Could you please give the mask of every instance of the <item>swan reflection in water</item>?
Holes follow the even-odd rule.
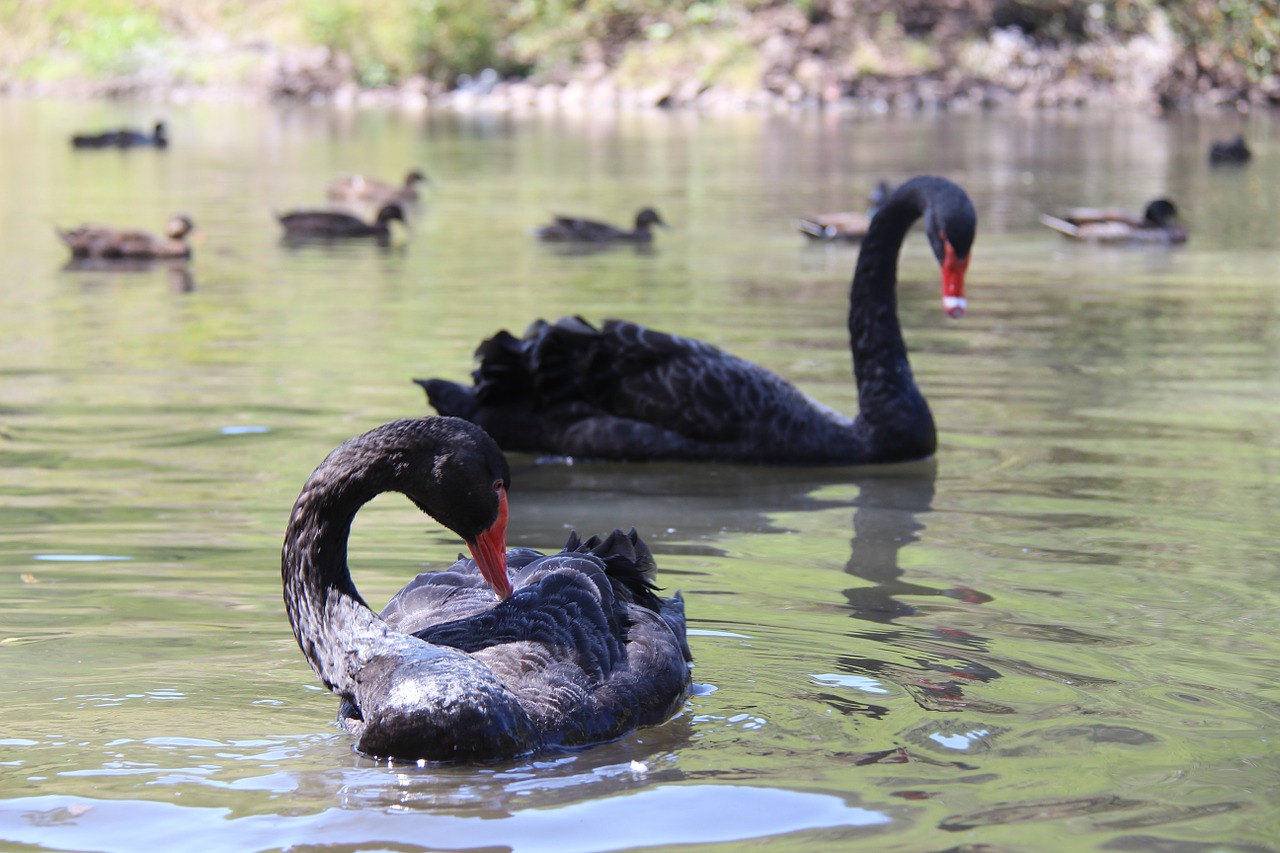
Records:
[[[911,695],[920,706],[937,710],[1000,707],[975,701],[965,694],[969,686],[1001,677],[990,661],[987,639],[945,624],[945,615],[930,618],[933,628],[911,622],[922,614],[921,598],[942,599],[958,607],[981,606],[992,597],[963,583],[963,577],[947,587],[910,580],[899,564],[900,551],[921,539],[936,494],[937,460],[858,468],[766,468],[726,465],[689,466],[676,463],[551,465],[519,463],[516,455],[521,504],[519,519],[510,526],[512,541],[537,541],[556,520],[572,516],[584,529],[593,529],[620,515],[654,534],[648,539],[659,555],[672,553],[719,558],[726,554],[718,543],[735,533],[785,533],[778,517],[791,512],[819,512],[852,505],[852,537],[845,572],[860,582],[841,591],[851,618],[873,625],[830,640],[837,655],[827,672],[893,683]],[[822,693],[813,697],[844,712],[880,717],[889,709],[853,700],[848,694]],[[699,592],[696,578],[681,577],[679,584],[695,602]],[[857,487],[852,501],[835,495],[840,486]],[[666,566],[668,578],[681,573]]]

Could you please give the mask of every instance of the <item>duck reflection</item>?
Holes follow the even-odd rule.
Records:
[[[111,274],[123,273],[128,274],[145,273],[162,270],[166,275],[170,291],[176,293],[187,293],[195,291],[195,281],[186,259],[109,258],[95,258],[82,257],[71,259],[60,268],[64,272],[91,272]]]

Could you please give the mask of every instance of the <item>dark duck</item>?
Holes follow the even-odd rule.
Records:
[[[1252,154],[1242,134],[1238,134],[1233,138],[1228,140],[1216,141],[1212,143],[1209,151],[1208,158],[1210,165],[1243,165],[1251,160]]]
[[[867,212],[847,211],[816,214],[812,214],[796,219],[793,224],[799,232],[813,241],[829,241],[860,242],[866,235],[869,229],[871,220],[879,208],[892,193],[893,189],[887,181],[881,180],[869,196],[869,206]]]
[[[399,203],[387,203],[380,208],[374,221],[370,222],[346,211],[324,210],[296,210],[277,217],[284,229],[286,240],[298,242],[371,238],[381,244],[389,244],[391,236],[390,223],[396,221],[407,224],[403,209]]]
[[[653,239],[651,228],[655,225],[666,225],[654,208],[644,208],[636,214],[634,228],[629,231],[610,224],[590,219],[557,215],[552,223],[538,227],[535,232],[537,237],[544,242],[601,244],[614,243],[650,243]]]
[[[150,134],[132,129],[120,129],[91,134],[77,134],[72,136],[72,144],[74,148],[87,149],[149,147],[164,148],[169,144],[164,122],[157,122]]]

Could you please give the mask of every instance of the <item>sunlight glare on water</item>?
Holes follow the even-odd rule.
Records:
[[[650,114],[608,118],[403,115],[209,104],[168,107],[169,151],[73,152],[64,140],[83,126],[153,122],[153,106],[0,101],[0,211],[11,249],[0,257],[0,483],[5,729],[0,740],[0,847],[89,851],[497,848],[568,851],[667,847],[904,850],[956,849],[1277,850],[1277,529],[1280,414],[1280,123],[1260,117],[1245,122],[1256,161],[1244,169],[1210,171],[1202,155],[1221,127],[1194,119],[1082,114],[895,117]],[[937,269],[917,229],[902,253],[899,308],[915,371],[940,429],[934,460],[873,470],[760,469],[721,465],[543,463],[514,454],[509,544],[556,550],[574,527],[585,534],[635,526],[656,552],[662,587],[685,593],[698,688],[676,720],[594,748],[481,766],[390,766],[358,757],[291,635],[281,602],[278,548],[291,506],[306,477],[338,442],[394,418],[428,413],[414,376],[467,377],[478,341],[543,316],[623,317],[709,341],[771,368],[842,412],[856,408],[844,319],[856,246],[807,246],[789,225],[795,215],[860,207],[876,180],[945,173],[972,193],[981,218],[962,321],[942,314]],[[284,246],[271,213],[320,202],[328,179],[357,170],[392,178],[416,166],[434,177],[412,229],[388,246]],[[463,544],[394,494],[370,503],[355,525],[350,556],[361,593],[379,607],[416,572],[449,565]],[[51,227],[102,221],[158,230],[175,211],[190,212],[199,230],[191,264],[69,270]],[[1159,193],[1177,199],[1193,237],[1180,249],[1071,245],[1036,224],[1038,212],[1072,204],[1140,206]],[[650,249],[568,254],[538,245],[528,232],[555,211],[626,221],[647,204],[671,224]]]

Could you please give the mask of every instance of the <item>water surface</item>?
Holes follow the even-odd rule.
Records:
[[[73,152],[64,140],[75,130],[155,120],[154,107],[0,101],[0,217],[8,248],[0,258],[0,574],[5,586],[0,647],[6,724],[0,736],[0,847],[23,850],[612,850],[649,847],[937,851],[977,843],[1004,850],[1276,850],[1279,576],[1273,539],[1280,503],[1280,299],[1280,123],[1242,122],[1257,156],[1247,169],[1208,170],[1203,152],[1231,123],[1127,115],[903,118],[653,115],[584,119],[350,114],[217,104],[165,108],[174,143],[167,152]],[[622,316],[711,341],[775,369],[835,408],[855,408],[843,318],[856,247],[808,247],[788,226],[794,214],[857,207],[877,180],[928,171],[950,175],[971,190],[982,220],[970,273],[970,315],[952,322],[940,310],[937,269],[917,233],[903,255],[900,308],[916,372],[941,428],[936,460],[880,470],[766,470],[716,465],[549,465],[514,456],[511,545],[557,549],[572,526],[586,533],[634,525],[654,547],[666,587],[685,591],[700,691],[673,722],[593,749],[479,767],[385,767],[358,757],[292,639],[279,597],[278,548],[289,510],[305,477],[336,443],[392,418],[426,413],[414,376],[465,377],[479,339],[545,315]],[[270,212],[318,202],[330,177],[359,169],[394,179],[415,166],[435,179],[411,232],[391,246],[284,247]],[[462,545],[397,496],[380,497],[359,516],[351,556],[361,592],[379,606],[416,571],[448,565]],[[1034,223],[1037,212],[1061,204],[1141,204],[1165,192],[1183,208],[1193,239],[1180,250],[1069,245]],[[190,265],[68,270],[52,226],[101,220],[157,229],[180,209],[202,229]],[[625,220],[650,203],[673,225],[650,250],[569,255],[534,244],[527,231],[554,210]]]

